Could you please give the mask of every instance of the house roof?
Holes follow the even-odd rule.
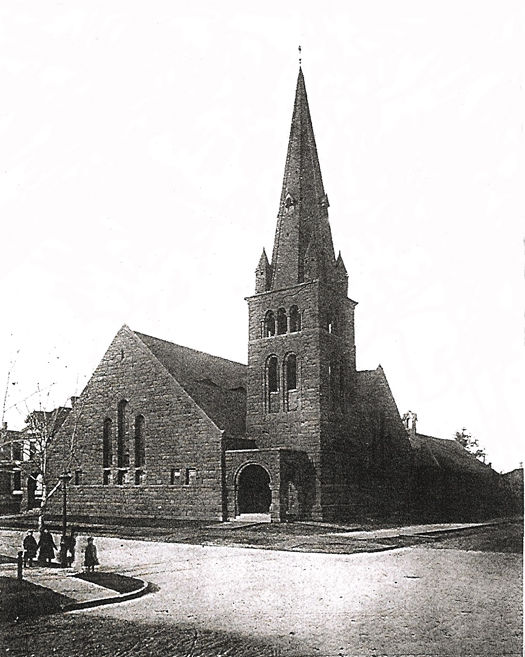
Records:
[[[30,412],[26,420],[27,425],[24,430],[28,432],[35,431],[43,431],[44,427],[49,432],[49,436],[54,436],[60,428],[72,409],[68,407],[60,406],[51,411],[37,410]]]
[[[488,475],[493,473],[492,468],[488,465],[481,462],[464,448],[456,440],[438,438],[423,434],[418,433],[410,436],[411,443],[416,453],[416,466],[423,467],[433,467],[456,473],[468,473],[473,474]]]
[[[244,435],[246,419],[246,365],[211,355],[134,331],[135,336],[140,339],[173,377],[217,426],[232,436]]]

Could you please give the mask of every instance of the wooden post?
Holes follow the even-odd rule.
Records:
[[[23,553],[22,551],[18,551],[17,560],[17,577],[18,581],[22,581],[23,577]]]

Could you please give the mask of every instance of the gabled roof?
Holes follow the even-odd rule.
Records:
[[[244,435],[246,418],[246,365],[211,355],[134,331],[135,336],[140,339],[173,377],[217,426],[232,436]]]
[[[455,440],[438,438],[423,434],[417,433],[414,435],[410,436],[411,443],[416,453],[416,467],[432,467],[457,474],[466,473],[488,476],[494,473],[490,466],[481,462],[464,448]]]
[[[374,434],[380,429],[381,423],[389,438],[390,445],[395,448],[397,454],[407,458],[410,453],[411,447],[400,417],[397,406],[383,369],[380,364],[375,370],[362,370],[356,372],[355,401],[351,404],[354,415],[361,416],[361,423],[360,429],[366,437],[367,423]]]

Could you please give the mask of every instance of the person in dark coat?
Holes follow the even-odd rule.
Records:
[[[51,560],[54,559],[55,555],[56,546],[52,536],[47,528],[42,531],[38,545],[39,551],[39,561],[50,564]]]
[[[33,567],[33,561],[36,557],[38,546],[37,542],[33,535],[33,531],[29,530],[23,540],[23,552],[24,550],[23,559],[24,567],[28,567],[27,566],[29,562],[29,567]]]
[[[75,532],[72,528],[70,536],[65,537],[66,561],[67,566],[71,567],[74,561],[75,557],[76,537]]]
[[[86,568],[86,572],[94,572],[94,567],[99,564],[96,547],[93,542],[93,538],[89,537],[87,540],[88,542],[85,551],[84,565]]]

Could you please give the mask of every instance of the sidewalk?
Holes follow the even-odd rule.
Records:
[[[115,590],[78,577],[82,571],[72,568],[61,568],[54,564],[50,567],[36,566],[23,568],[23,579],[34,584],[51,590],[56,593],[66,596],[73,601],[64,607],[64,611],[68,611],[120,602],[138,597],[147,592],[149,584],[133,577],[137,584],[137,589],[123,594]],[[17,577],[17,563],[0,564],[0,576],[5,576],[13,578]],[[110,571],[98,571],[102,574]]]
[[[371,530],[360,530],[345,532],[330,533],[329,536],[335,536],[339,538],[345,537],[357,540],[365,540],[387,538],[395,538],[403,536],[414,536],[429,535],[441,533],[459,531],[496,524],[493,520],[488,522],[466,523],[441,523],[414,525],[390,528]]]

